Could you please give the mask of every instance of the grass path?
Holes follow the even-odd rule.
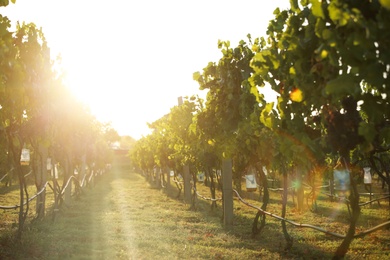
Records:
[[[297,240],[290,252],[283,251],[284,241],[280,228],[280,222],[269,218],[262,235],[253,240],[250,233],[254,210],[246,212],[246,208],[239,204],[235,204],[235,225],[231,231],[225,230],[221,223],[221,208],[214,212],[210,211],[209,202],[198,201],[198,211],[192,211],[179,199],[175,198],[176,190],[160,190],[151,188],[141,175],[124,170],[114,168],[111,173],[102,176],[92,189],[87,188],[79,199],[75,200],[68,206],[64,206],[53,223],[49,214],[46,220],[29,225],[24,234],[22,245],[17,244],[10,240],[0,240],[0,259],[160,259],[325,259],[330,259],[340,240],[336,240],[311,231],[290,229]],[[348,259],[360,259],[361,252],[350,253]],[[363,240],[356,245],[365,244]],[[362,247],[363,252],[368,251]]]
[[[114,169],[111,173],[101,178],[94,188],[85,190],[84,194],[77,200],[73,201],[70,206],[64,206],[54,222],[50,221],[50,216],[42,222],[30,225],[23,238],[23,245],[16,245],[11,242],[2,244],[9,249],[2,251],[8,253],[0,258],[5,259],[130,259],[256,259],[259,255],[259,251],[254,247],[255,241],[251,245],[234,235],[230,235],[223,228],[220,222],[220,215],[216,213],[205,214],[200,211],[195,212],[188,210],[188,206],[174,198],[176,191],[170,196],[159,190],[151,188],[141,175],[121,170]],[[268,253],[268,257],[274,255],[274,259],[278,259],[278,253]]]

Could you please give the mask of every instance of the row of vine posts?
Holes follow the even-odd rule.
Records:
[[[164,188],[169,187],[171,182],[171,177],[174,177],[174,182],[178,184],[179,193],[177,197],[181,195],[181,190],[184,190],[183,200],[186,204],[190,205],[190,209],[195,209],[195,198],[198,198],[211,201],[213,203],[216,201],[222,201],[223,214],[222,219],[223,224],[227,230],[231,229],[233,226],[234,213],[233,208],[233,201],[235,198],[245,205],[258,211],[252,225],[252,234],[255,235],[259,234],[265,225],[266,216],[272,217],[281,221],[283,232],[287,241],[287,247],[291,247],[293,242],[292,238],[288,233],[286,223],[301,228],[309,228],[334,237],[340,239],[345,240],[348,235],[330,231],[321,227],[312,224],[300,223],[287,219],[285,215],[288,194],[288,190],[296,188],[288,186],[288,181],[284,179],[282,188],[272,188],[267,186],[269,180],[263,170],[258,171],[255,177],[262,187],[258,186],[263,194],[263,206],[261,207],[248,203],[237,190],[233,188],[232,169],[232,164],[231,160],[227,159],[222,162],[221,181],[221,186],[222,198],[207,198],[199,194],[196,189],[196,182],[205,183],[204,179],[198,180],[198,172],[190,172],[188,165],[184,165],[181,171],[183,175],[169,170],[165,171],[156,167],[148,174],[143,173],[151,181],[155,187]],[[283,208],[282,215],[272,213],[265,210],[264,204],[267,204],[269,199],[269,191],[282,192]],[[332,200],[339,200],[346,203],[351,218],[353,216],[350,210],[351,201],[346,197],[340,197],[336,194],[335,187],[340,188],[333,183],[328,185],[317,187],[310,187],[313,193],[317,189],[327,188],[330,193],[323,193]],[[390,219],[353,235],[353,238],[361,238],[374,232],[390,226]],[[370,192],[370,197],[369,201],[357,204],[360,207],[384,200],[389,200],[390,193],[379,194],[383,196],[373,199],[374,193]],[[259,218],[261,222],[259,227]]]
[[[44,219],[46,211],[51,210],[52,221],[54,221],[58,213],[63,206],[71,204],[72,197],[79,197],[83,192],[86,187],[93,187],[99,176],[107,172],[111,169],[111,164],[94,163],[88,164],[84,155],[80,160],[81,164],[77,165],[67,160],[60,160],[56,161],[53,157],[48,157],[47,153],[40,151],[39,153],[35,152],[30,155],[29,149],[23,149],[21,153],[20,167],[21,173],[18,178],[21,189],[18,205],[6,206],[0,206],[0,209],[7,210],[12,210],[19,209],[19,215],[17,237],[19,241],[21,239],[26,219],[30,210],[30,204],[34,199],[36,200],[35,219]],[[9,170],[0,180],[8,179],[6,185],[12,185],[12,181],[14,177],[12,173],[14,169]],[[46,200],[48,188],[53,192],[54,204],[47,206]],[[27,189],[31,182],[35,183],[37,193],[31,196],[28,192]],[[62,176],[62,181],[59,180]]]

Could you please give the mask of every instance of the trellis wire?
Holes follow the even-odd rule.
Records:
[[[246,205],[257,210],[266,215],[268,215],[279,220],[284,221],[297,227],[308,228],[310,228],[335,237],[342,239],[343,239],[347,236],[342,234],[331,232],[322,228],[313,225],[307,224],[303,224],[295,222],[274,214],[261,209],[262,208],[253,205],[243,200],[239,193],[235,190],[233,188],[233,191],[241,202]],[[385,222],[365,231],[363,231],[353,236],[355,238],[362,237],[377,230],[385,227],[390,226],[390,221]]]
[[[203,196],[197,192],[196,188],[193,186],[193,189],[196,195],[201,198],[205,200],[208,200],[214,202],[218,201],[222,201],[222,198],[218,198],[214,199],[212,198],[208,198],[204,196]]]
[[[64,187],[59,191],[59,195],[62,196],[64,195],[66,189],[70,183],[70,182],[72,179],[76,181],[75,182],[79,187],[83,187],[86,178],[86,174],[84,177],[80,185],[80,182],[74,175],[73,175],[69,177]],[[28,204],[29,203],[46,190],[46,186],[48,185],[53,191],[54,193],[55,189],[55,188],[51,186],[49,182],[47,181],[41,189],[41,190],[31,197],[25,202],[24,201],[23,206]],[[5,206],[1,206],[0,204],[0,209],[7,210],[16,209],[20,207],[22,205]],[[90,182],[94,175],[92,171],[90,178],[89,179]],[[25,177],[31,174],[33,172],[31,171],[24,176]],[[14,169],[11,169],[6,175],[12,170]],[[2,178],[3,179],[5,176],[2,177]]]
[[[45,190],[48,183],[49,182],[46,182],[41,190],[37,192],[34,196],[30,197],[27,201],[23,203],[23,206],[27,204],[28,203],[29,203],[38,196]],[[20,207],[20,205],[16,205],[12,206],[0,206],[0,209],[8,210],[11,209],[16,209]]]
[[[7,176],[8,176],[8,174],[12,172],[14,170],[13,166],[0,180],[0,182],[4,180],[3,179]]]

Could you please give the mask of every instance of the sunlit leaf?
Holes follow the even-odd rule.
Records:
[[[296,12],[300,11],[298,3],[298,0],[290,0],[291,11],[292,9],[295,13]]]
[[[328,55],[328,51],[326,50],[322,50],[320,55],[321,59],[325,59]]]
[[[389,10],[390,10],[390,0],[379,0],[379,3],[385,8]]]
[[[256,101],[259,102],[260,102],[260,99],[259,92],[256,86],[254,85],[253,84],[250,88],[250,93],[251,93],[256,97]]]
[[[259,47],[258,45],[252,45],[252,51],[257,52],[258,52],[260,48]]]
[[[194,72],[193,75],[193,80],[198,81],[201,76],[201,74],[198,70],[197,72]]]
[[[303,98],[303,94],[301,90],[299,88],[295,88],[290,94],[290,99],[295,102],[302,102]]]
[[[271,58],[271,59],[273,66],[274,69],[278,69],[280,65],[280,61],[277,59]]]
[[[315,30],[316,36],[320,38],[322,37],[322,33],[325,28],[325,24],[324,20],[317,18],[316,24],[315,26]]]
[[[338,1],[332,1],[329,5],[328,7],[329,15],[331,19],[334,23],[339,25],[341,26],[345,26],[348,22],[349,18],[350,18],[348,13],[338,6]]]
[[[260,121],[267,127],[269,128],[273,128],[273,120],[271,112],[273,108],[274,104],[272,101],[271,103],[267,103],[265,107],[261,113],[260,117]]]
[[[266,61],[263,56],[264,53],[265,55],[265,52],[259,52],[261,53],[256,53],[254,57],[251,59],[255,62],[266,62]]]
[[[313,15],[317,16],[315,17],[321,17],[319,18],[325,19],[324,13],[323,13],[321,1],[317,0],[311,0],[312,8]]]

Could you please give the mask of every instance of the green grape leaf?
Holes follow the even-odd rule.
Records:
[[[369,123],[364,122],[360,122],[358,130],[359,135],[363,136],[368,142],[372,142],[377,134],[377,132],[374,125]]]
[[[273,128],[273,116],[271,114],[272,108],[273,110],[274,102],[269,102],[271,103],[267,103],[265,107],[261,113],[260,117],[260,121],[267,127],[269,128]]]
[[[9,4],[9,0],[0,0],[0,6],[7,6]]]
[[[340,75],[340,76],[332,80],[328,81],[325,88],[327,96],[328,95],[334,95],[337,97],[348,94],[355,95],[359,88],[355,77],[351,75]]]
[[[255,85],[251,85],[250,89],[250,93],[252,93],[256,98],[256,100],[259,104],[260,102],[260,97],[259,92],[256,86]]]
[[[388,10],[390,10],[390,0],[379,0],[379,2],[382,6]]]
[[[385,128],[380,131],[380,135],[381,139],[384,139],[385,143],[390,143],[390,128]]]
[[[315,33],[318,38],[321,38],[322,37],[322,33],[326,27],[325,28],[325,24],[324,20],[317,18],[317,20],[315,26]]]
[[[339,25],[340,26],[345,26],[350,18],[349,14],[338,6],[337,7],[338,3],[337,1],[334,1],[328,6],[329,16],[334,23]]]
[[[318,0],[310,0],[310,1],[312,5],[312,11],[313,15],[317,16],[315,17],[321,17],[319,18],[325,19],[325,16],[323,12],[322,6],[322,2]]]
[[[296,12],[299,12],[300,8],[299,10],[298,0],[290,0],[290,5],[292,10]]]
[[[201,76],[201,74],[198,70],[197,72],[194,72],[193,75],[193,80],[198,81]]]

